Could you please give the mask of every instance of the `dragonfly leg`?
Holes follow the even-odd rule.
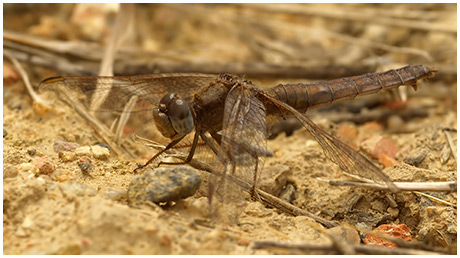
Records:
[[[185,136],[185,135],[177,139],[172,141],[162,150],[156,154],[151,158],[143,165],[140,166],[135,169],[134,168],[134,172],[136,172],[141,169],[142,169],[151,163],[156,159],[162,154],[173,147],[182,140]]]
[[[200,134],[196,132],[194,136],[194,137],[190,151],[187,157],[184,161],[180,162],[165,162],[161,161],[158,166],[163,165],[181,165],[189,163],[192,159],[194,155],[198,141],[199,135]]]
[[[259,166],[259,160],[257,156],[255,156],[255,160],[256,162],[255,167],[255,171],[253,179],[253,184],[251,188],[251,197],[254,201],[255,200],[261,201],[261,199],[257,191],[256,190],[256,183],[258,178],[257,178]]]

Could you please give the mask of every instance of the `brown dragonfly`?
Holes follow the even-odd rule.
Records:
[[[136,100],[129,112],[134,113],[145,113],[148,120],[153,120],[158,130],[171,141],[164,149],[152,157],[142,168],[154,161],[167,150],[176,146],[189,134],[194,133],[193,139],[187,159],[183,163],[189,162],[194,156],[199,141],[205,143],[217,156],[215,163],[220,166],[223,174],[230,173],[252,183],[254,190],[264,158],[271,153],[266,147],[267,127],[271,116],[280,117],[294,115],[317,141],[329,158],[348,174],[371,180],[378,183],[385,184],[393,191],[398,190],[389,178],[371,161],[322,129],[303,114],[310,108],[328,106],[336,102],[397,87],[403,85],[416,86],[417,80],[433,77],[436,71],[424,65],[404,67],[380,73],[372,73],[351,77],[305,84],[281,84],[264,91],[256,87],[252,82],[233,75],[187,74],[160,74],[137,76],[117,76],[113,77],[81,76],[55,77],[46,79],[39,84],[40,90],[53,90],[65,101],[72,103],[78,102],[83,104],[90,110],[97,111],[126,112],[126,104]],[[91,105],[96,101],[100,101],[96,108]],[[211,181],[210,188],[216,187]]]

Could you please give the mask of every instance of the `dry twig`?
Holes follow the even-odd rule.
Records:
[[[456,205],[447,201],[440,199],[431,195],[427,194],[417,191],[412,191],[415,193],[419,195],[421,195],[434,201],[442,204],[454,207],[456,207]]]
[[[253,247],[255,249],[275,248],[282,249],[287,249],[292,251],[297,250],[305,252],[305,253],[313,251],[321,251],[325,252],[329,254],[343,254],[340,249],[338,249],[334,243],[321,244],[311,243],[294,244],[292,243],[285,243],[270,241],[255,241]],[[441,255],[445,253],[439,253],[414,249],[404,248],[393,248],[370,246],[355,244],[350,244],[346,243],[351,247],[354,253],[368,254],[381,255]]]
[[[448,181],[446,182],[393,182],[401,191],[445,191],[449,192],[452,191],[456,191],[457,187],[457,181]],[[384,185],[374,183],[370,182],[365,182],[351,181],[346,180],[342,181],[329,181],[329,185],[340,186],[353,186],[362,187],[379,190],[388,190],[388,188]]]

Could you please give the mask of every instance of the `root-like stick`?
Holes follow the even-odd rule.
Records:
[[[255,241],[253,247],[255,249],[259,249],[272,248],[292,250],[309,251],[323,251],[329,254],[342,254],[338,248],[332,243],[323,244],[309,243],[296,244],[290,243],[286,243],[270,241]],[[443,255],[444,253],[431,252],[414,249],[404,248],[392,248],[371,246],[354,244],[349,244],[355,253],[369,254],[380,255]]]
[[[456,205],[447,201],[445,201],[443,200],[428,194],[423,193],[418,191],[412,191],[415,193],[419,195],[421,195],[435,201],[449,206],[456,207]]]
[[[448,181],[446,182],[394,182],[400,191],[446,191],[448,192],[457,190],[457,181]],[[329,184],[335,186],[354,186],[380,190],[389,190],[387,186],[379,184],[368,182],[346,181],[329,181]]]
[[[444,133],[448,142],[450,149],[451,147],[451,152],[455,160],[457,161],[456,153],[457,151],[456,152],[456,147],[451,136],[448,132],[447,130],[443,130]]]
[[[20,74],[29,94],[36,103],[39,103],[48,107],[51,103],[45,100],[44,100],[36,93],[31,84],[28,76],[26,72],[16,58],[11,55],[10,53],[6,52],[2,53],[7,57],[18,71]]]

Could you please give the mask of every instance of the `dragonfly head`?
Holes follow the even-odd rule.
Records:
[[[157,127],[163,136],[173,139],[188,134],[193,130],[194,126],[194,120],[189,106],[186,101],[181,99],[174,93],[167,93],[160,101],[158,107],[154,109],[153,114],[154,120]]]

